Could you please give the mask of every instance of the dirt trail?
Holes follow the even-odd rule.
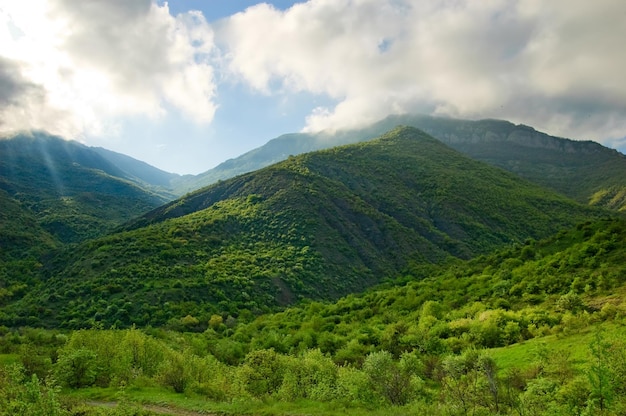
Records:
[[[149,411],[155,414],[161,415],[178,416],[217,416],[214,414],[205,412],[197,411],[192,411],[184,409],[168,406],[153,405],[149,404],[143,405],[137,404],[135,405],[141,406],[143,410]],[[118,402],[108,401],[107,402],[101,401],[89,401],[85,403],[90,406],[101,407],[107,407],[112,408],[117,406]]]

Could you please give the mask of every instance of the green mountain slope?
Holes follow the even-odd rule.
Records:
[[[41,133],[0,140],[0,188],[18,205],[36,218],[36,223],[61,242],[75,242],[100,235],[128,220],[160,205],[170,199],[154,193],[129,180],[125,172],[105,159],[92,149],[72,141],[67,141]]]
[[[350,144],[368,140],[381,135],[396,126],[365,135],[360,132],[338,132],[330,134],[324,133],[311,134],[307,133],[290,133],[271,140],[261,147],[251,150],[236,158],[230,159],[203,173],[196,175],[186,175],[174,180],[172,184],[176,192],[181,195],[187,192],[193,191],[223,180],[231,178],[241,174],[251,172],[284,160],[291,156],[318,150],[326,149],[341,145]]]
[[[625,392],[626,280],[626,221],[616,218],[583,223],[538,242],[529,241],[471,260],[421,270],[402,285],[397,282],[331,303],[311,302],[247,321],[244,316],[215,315],[202,324],[190,316],[178,321],[178,332],[154,328],[138,329],[90,329],[71,332],[28,328],[6,329],[0,340],[0,390],[5,409],[28,409],[20,413],[93,415],[161,412],[178,414],[365,415],[623,415],[626,408]],[[120,399],[120,379],[126,389]],[[53,373],[44,384],[41,379]]]
[[[28,210],[23,208],[19,202],[12,198],[4,191],[0,189],[0,261],[15,258],[21,258],[40,255],[59,246],[59,242],[45,230],[39,224],[36,217]]]
[[[408,282],[385,288],[380,286],[361,295],[351,295],[334,303],[314,303],[290,308],[280,313],[264,315],[249,323],[243,323],[229,331],[224,328],[212,334],[224,341],[214,342],[214,351],[219,353],[217,346],[229,342],[232,352],[271,348],[284,353],[296,353],[304,349],[318,348],[334,357],[336,362],[363,362],[367,353],[383,349],[399,357],[402,353],[417,350],[423,355],[441,355],[474,348],[496,348],[547,335],[575,333],[591,325],[618,316],[622,319],[626,306],[626,266],[623,261],[626,256],[626,222],[622,219],[607,219],[583,223],[538,242],[528,242],[448,267],[432,268],[406,278]],[[224,357],[234,358],[228,351],[223,351]]]
[[[216,311],[237,315],[265,311],[306,298],[328,299],[359,291],[416,264],[441,262],[451,257],[467,258],[515,241],[544,237],[598,213],[495,167],[468,158],[414,128],[399,128],[376,140],[299,156],[250,174],[222,182],[161,207],[128,225],[125,231],[82,244],[47,264],[45,283],[22,300],[5,318],[9,322],[35,322],[78,327],[99,321],[106,325],[157,325],[192,314],[205,320]],[[31,312],[35,304],[42,310],[37,316]]]
[[[23,208],[19,202],[12,198],[4,191],[0,189],[0,307],[22,296],[39,281],[41,265],[39,260],[42,255],[61,246],[59,241],[41,227],[36,217],[28,210]]]
[[[508,170],[534,182],[556,190],[580,202],[603,206],[620,211],[626,210],[626,156],[618,152],[591,141],[578,141],[554,137],[537,131],[530,127],[497,120],[468,121],[420,116],[398,116],[388,118],[381,125],[402,124],[415,125],[457,150],[474,158]]]
[[[626,157],[621,153],[590,141],[576,141],[549,136],[529,127],[498,120],[487,120],[473,121],[417,115],[388,116],[389,117],[362,129],[316,133],[288,134],[269,141],[266,145],[223,163],[215,168],[194,177],[182,177],[175,185],[180,193],[202,187],[215,182],[264,167],[293,155],[340,145],[370,140],[399,125],[413,126],[422,130],[452,147],[474,158],[508,170],[534,182],[558,191],[582,203],[602,206],[617,210],[624,210],[626,206]]]

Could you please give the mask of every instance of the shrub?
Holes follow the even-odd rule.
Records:
[[[329,357],[323,355],[319,349],[304,352],[300,357],[285,357],[285,373],[283,382],[280,391],[280,396],[288,400],[294,400],[300,398],[308,398],[320,401],[330,401],[336,397],[337,368]]]
[[[245,390],[254,397],[260,397],[277,393],[283,383],[284,372],[283,357],[278,354],[272,349],[268,350],[251,351],[246,357],[244,363],[239,369],[239,377],[244,386]]]
[[[62,350],[55,366],[55,373],[56,377],[62,384],[72,388],[77,388],[90,386],[95,383],[97,374],[96,359],[96,354],[90,350],[81,348],[79,349],[66,349]]]

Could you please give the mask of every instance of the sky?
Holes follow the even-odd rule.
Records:
[[[0,0],[0,135],[8,137],[21,131],[38,130],[130,155],[169,172],[195,175],[259,146],[284,133],[360,127],[392,114],[419,113],[468,119],[497,118],[525,124],[558,137],[596,141],[624,152],[626,148],[626,2],[619,0],[313,0],[305,1],[193,0]]]

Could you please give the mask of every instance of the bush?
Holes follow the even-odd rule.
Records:
[[[97,374],[96,359],[96,354],[91,350],[81,348],[81,349],[63,349],[60,354],[54,370],[57,380],[64,385],[73,388],[78,388],[91,386],[95,383]]]
[[[190,382],[189,372],[187,364],[188,360],[183,354],[175,351],[171,351],[166,358],[159,373],[158,378],[163,386],[174,388],[172,389],[177,393],[182,393]]]
[[[368,376],[371,389],[379,395],[383,400],[395,405],[404,405],[416,396],[416,385],[418,385],[418,379],[414,379],[417,370],[414,361],[407,358],[399,360],[401,362],[395,362],[391,353],[384,351],[370,353],[364,361],[363,370]]]
[[[284,373],[283,357],[278,354],[272,349],[268,350],[261,350],[250,352],[246,357],[243,365],[239,367],[239,378],[243,385],[245,390],[254,397],[261,397],[267,395],[271,395],[279,391],[283,381]]]
[[[58,390],[55,385],[42,384],[35,373],[29,378],[25,376],[24,368],[18,365],[0,368],[0,416],[26,415],[33,416],[60,416],[68,414],[61,407],[57,398]]]
[[[352,367],[339,367],[337,381],[337,397],[348,405],[363,405],[372,408],[379,402],[379,398],[372,388],[370,380],[366,373]]]
[[[336,397],[337,368],[329,357],[323,355],[319,349],[306,351],[299,357],[285,357],[285,373],[283,382],[280,391],[280,396],[288,400],[294,400],[300,398],[308,398],[319,401],[330,401]]]

